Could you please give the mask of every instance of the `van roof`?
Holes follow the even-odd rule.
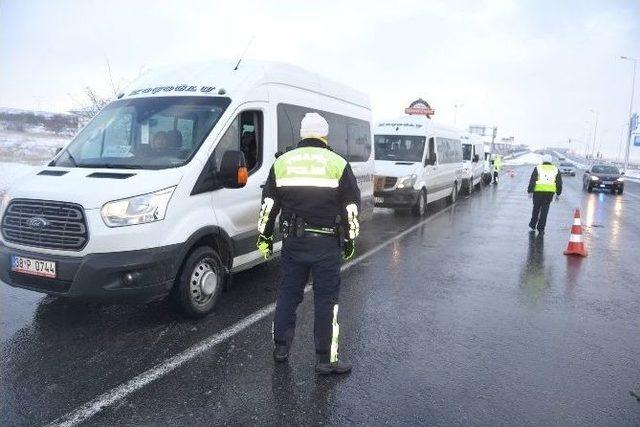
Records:
[[[235,68],[237,61],[211,61],[172,65],[151,71],[137,79],[127,87],[122,97],[127,98],[157,96],[228,96],[234,99],[239,99],[253,90],[264,85],[282,85],[318,93],[370,109],[369,96],[364,93],[296,66],[280,62],[271,61],[243,60],[236,71]]]
[[[422,133],[427,129],[450,132],[462,135],[462,132],[456,128],[438,123],[422,115],[402,115],[396,118],[380,120],[376,122],[374,133],[380,132],[384,132],[385,128],[403,128],[411,134],[418,134]]]

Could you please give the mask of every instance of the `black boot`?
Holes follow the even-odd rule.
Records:
[[[352,364],[346,361],[338,360],[334,362],[329,362],[329,355],[316,355],[316,363],[315,370],[318,375],[344,374],[349,373],[352,369]]]
[[[275,362],[282,363],[287,361],[289,356],[289,351],[290,347],[288,345],[284,344],[275,344],[274,350],[273,353],[273,357]]]

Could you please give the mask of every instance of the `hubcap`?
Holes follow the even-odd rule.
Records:
[[[190,289],[192,298],[195,303],[199,305],[204,305],[209,302],[217,289],[218,285],[218,276],[210,261],[205,259],[200,261],[195,267],[192,272],[190,282]]]

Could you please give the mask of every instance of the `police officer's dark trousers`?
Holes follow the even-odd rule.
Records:
[[[299,304],[303,300],[304,288],[308,281],[311,273],[313,277],[314,305],[314,312],[315,318],[314,329],[316,353],[320,355],[330,355],[333,327],[334,306],[338,304],[340,284],[341,249],[336,236],[305,235],[304,237],[288,237],[283,243],[281,254],[281,260],[283,276],[278,290],[276,308],[274,320],[274,340],[276,344],[283,344],[290,345],[294,336],[296,317],[296,310]]]
[[[552,192],[533,192],[533,205],[532,216],[529,225],[532,228],[536,228],[540,231],[544,231],[546,226],[547,217],[550,205],[553,199],[554,193]]]

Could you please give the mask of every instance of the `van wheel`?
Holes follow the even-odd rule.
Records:
[[[454,204],[455,203],[457,199],[458,191],[457,183],[454,183],[451,194],[450,195],[448,198],[448,200],[450,204]]]
[[[225,267],[217,251],[210,246],[200,246],[193,251],[185,261],[173,295],[174,298],[186,315],[196,318],[204,317],[212,310],[220,297],[227,274]]]
[[[417,202],[416,203],[412,208],[412,214],[417,217],[421,217],[425,215],[426,214],[427,206],[427,199],[425,190],[424,189],[420,191]]]
[[[473,180],[470,180],[467,185],[465,191],[466,189],[466,194],[467,196],[471,196],[474,188],[473,184]]]

